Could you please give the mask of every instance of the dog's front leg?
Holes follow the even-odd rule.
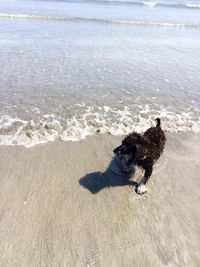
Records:
[[[144,175],[138,184],[136,188],[136,192],[139,194],[145,194],[143,193],[147,192],[145,185],[148,181],[152,173],[153,169],[153,163],[152,161],[148,161],[145,165],[144,167],[145,171],[145,174]]]

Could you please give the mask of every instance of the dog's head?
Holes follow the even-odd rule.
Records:
[[[148,140],[147,140],[143,137],[137,134],[131,134],[123,140],[121,145],[114,149],[113,151],[117,156],[121,157],[125,156],[129,156],[130,159],[131,157],[131,161],[144,160],[148,155]]]
[[[123,144],[119,146],[112,151],[117,155],[130,155],[128,154],[136,155],[138,150],[138,145],[134,144],[132,144],[129,146]]]

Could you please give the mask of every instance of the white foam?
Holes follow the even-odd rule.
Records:
[[[12,126],[15,123],[19,123],[23,125],[27,123],[27,121],[19,119],[20,118],[14,117],[16,118],[11,118],[10,116],[6,115],[2,115],[0,118],[0,129],[5,129]]]
[[[125,24],[134,26],[153,27],[159,27],[180,28],[190,28],[199,29],[200,25],[198,24],[194,24],[174,23],[163,22],[149,21],[140,21],[116,19],[106,19],[87,17],[77,17],[57,16],[46,16],[34,15],[22,14],[18,14],[0,13],[0,17],[3,18],[17,19],[48,20],[54,20],[70,22],[89,22],[109,24]],[[146,2],[141,2],[145,5],[151,7],[153,7],[158,3],[154,2],[148,2],[144,1]]]
[[[153,109],[150,105],[140,106],[142,105],[136,105],[137,111],[132,111],[126,106],[121,110],[109,107],[109,106],[100,107],[82,106],[82,111],[69,118],[65,120],[57,118],[55,114],[45,114],[42,118],[37,121],[30,120],[29,121],[14,117],[14,118],[5,115],[0,117],[0,145],[23,145],[26,147],[30,147],[37,144],[49,142],[58,139],[66,141],[75,141],[84,139],[88,136],[99,134],[126,135],[132,132],[133,130],[137,132],[143,132],[148,128],[155,125],[155,118],[160,117],[162,121],[162,126],[164,130],[171,132],[183,132],[187,131],[200,132],[200,119],[198,116],[199,112],[194,110],[194,112],[188,111],[189,112],[175,113],[168,108],[162,107],[158,110]]]
[[[146,1],[142,1],[142,4],[150,7],[153,7],[157,5],[157,2]]]
[[[200,4],[183,4],[187,7],[194,8],[200,8]]]

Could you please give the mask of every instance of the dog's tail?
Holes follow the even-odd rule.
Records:
[[[156,127],[161,127],[161,122],[160,118],[157,118],[155,119],[157,124],[156,123]]]

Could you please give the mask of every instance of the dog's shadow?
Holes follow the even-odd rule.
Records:
[[[126,173],[120,171],[119,167],[117,166],[115,158],[110,162],[110,163],[108,167],[105,172],[94,172],[86,175],[79,180],[80,185],[87,189],[93,194],[95,194],[102,190],[102,189],[107,188],[119,186],[135,186],[138,184],[137,183],[129,179],[135,174],[135,168],[134,168],[130,171]]]

